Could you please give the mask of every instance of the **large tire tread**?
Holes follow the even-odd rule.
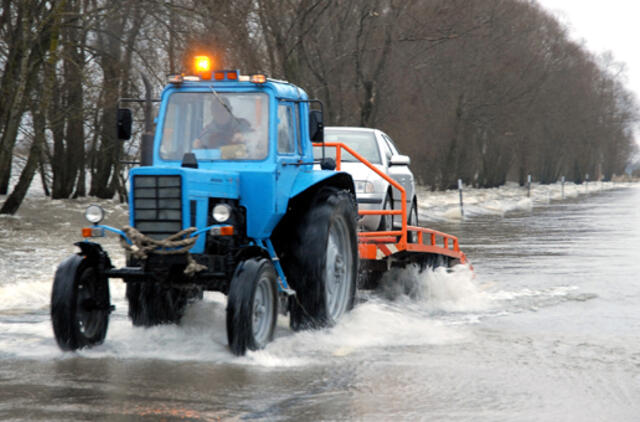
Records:
[[[292,249],[293,257],[290,261],[289,282],[296,292],[296,296],[290,299],[290,325],[293,330],[314,329],[330,326],[337,322],[330,319],[327,314],[325,295],[325,287],[324,272],[326,260],[326,249],[329,233],[329,226],[335,218],[344,218],[348,227],[351,250],[351,270],[348,303],[345,311],[351,310],[354,304],[357,279],[358,256],[356,226],[357,207],[351,192],[334,188],[323,188],[318,193],[308,209],[295,228],[296,234]]]

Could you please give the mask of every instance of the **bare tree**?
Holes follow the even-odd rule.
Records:
[[[188,71],[194,53],[214,54],[218,68],[238,68],[250,73],[260,72],[298,84],[324,103],[327,124],[378,127],[388,132],[400,147],[414,157],[413,168],[419,182],[440,190],[454,187],[458,178],[478,187],[496,187],[511,179],[524,183],[528,174],[544,184],[554,182],[562,175],[581,183],[586,173],[607,179],[623,171],[635,151],[633,133],[639,117],[636,99],[623,85],[620,66],[610,57],[597,58],[567,38],[566,29],[535,2],[520,0],[139,0],[1,0],[0,26],[0,194],[7,194],[15,145],[29,154],[23,172],[4,208],[15,211],[36,171],[40,171],[44,186],[51,177],[53,198],[85,195],[85,168],[90,172],[90,195],[126,200],[122,161],[138,153],[136,141],[122,145],[115,133],[115,110],[119,97],[142,95],[139,74],[144,74],[159,89],[167,73]]]
[[[4,65],[0,82],[0,195],[8,192],[13,150],[15,146],[21,121],[29,102],[29,95],[35,84],[39,68],[42,64],[51,39],[51,30],[53,19],[57,12],[58,2],[53,2],[53,7],[49,8],[49,1],[24,0],[14,2],[4,1],[0,23],[0,32],[5,53]]]

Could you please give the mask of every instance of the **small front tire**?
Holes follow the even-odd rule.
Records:
[[[247,350],[257,350],[262,349],[272,340],[277,318],[278,302],[276,279],[276,274],[272,263],[266,259],[251,258],[239,264],[232,279],[228,296],[226,315],[227,334],[229,346],[233,354],[240,356],[244,355]]]
[[[78,255],[73,255],[60,264],[56,272],[52,291],[51,308],[51,315],[54,333],[57,343],[62,350],[71,351],[102,343],[106,335],[111,308],[110,301],[108,279],[100,275],[96,268],[89,264],[87,259]]]

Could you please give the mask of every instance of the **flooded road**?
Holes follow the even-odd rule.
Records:
[[[292,334],[286,318],[279,319],[275,341],[262,351],[235,358],[227,350],[225,326],[225,296],[207,293],[203,301],[190,306],[181,325],[134,329],[128,320],[123,282],[111,280],[111,292],[115,308],[104,345],[75,353],[61,353],[54,340],[48,311],[53,274],[58,263],[73,251],[83,222],[82,211],[89,201],[52,201],[35,195],[27,200],[17,217],[0,217],[0,420],[87,421],[349,420],[536,421],[637,421],[640,408],[640,185],[620,186],[586,192],[584,186],[569,188],[563,200],[558,187],[537,187],[529,200],[518,187],[465,193],[465,219],[460,218],[456,192],[431,194],[423,191],[419,214],[423,224],[458,236],[475,269],[475,278],[467,267],[417,274],[410,270],[390,274],[380,291],[360,295],[361,303],[334,329]],[[108,212],[105,224],[126,225],[126,206],[103,201]],[[111,236],[103,242],[116,265],[123,265],[118,240]],[[414,284],[412,298],[395,288],[399,279]]]

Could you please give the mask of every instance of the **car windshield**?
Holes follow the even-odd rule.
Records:
[[[370,162],[374,164],[381,164],[381,159],[377,142],[373,131],[343,131],[326,129],[324,137],[325,142],[339,142],[347,145]],[[341,162],[360,162],[356,158],[346,151],[343,150],[341,154]],[[336,153],[336,148],[330,147],[325,147],[325,156],[335,159]],[[322,156],[321,147],[314,147],[314,158],[319,160]]]
[[[160,157],[167,160],[181,160],[186,152],[193,152],[198,160],[260,160],[266,158],[268,150],[268,96],[263,93],[217,93],[212,90],[207,92],[174,93],[169,97],[163,127],[163,132],[160,150]]]

